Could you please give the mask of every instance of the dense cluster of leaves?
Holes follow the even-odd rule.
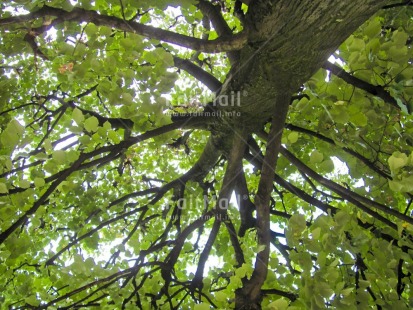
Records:
[[[192,172],[208,141],[209,129],[190,122],[171,121],[170,113],[197,112],[201,103],[213,94],[202,85],[209,82],[187,69],[191,63],[215,85],[224,81],[231,64],[224,53],[207,53],[207,49],[163,38],[176,32],[186,38],[212,41],[223,34],[210,25],[204,5],[218,12],[233,33],[242,32],[242,18],[233,17],[240,12],[233,1],[154,1],[54,1],[6,1],[1,4],[0,31],[0,304],[11,309],[70,309],[98,307],[102,309],[187,309],[234,308],[236,291],[252,276],[256,254],[264,250],[257,242],[254,221],[253,199],[259,185],[269,126],[250,136],[244,158],[242,175],[238,179],[231,201],[222,212],[214,212],[225,200],[217,202],[227,165],[225,153],[202,178]],[[410,215],[413,196],[413,68],[412,64],[413,10],[408,6],[395,6],[380,11],[345,41],[336,52],[293,97],[285,127],[270,201],[271,241],[267,277],[261,289],[262,307],[268,309],[368,309],[409,309],[413,307],[413,219]],[[250,217],[239,216],[244,204],[249,207]],[[131,23],[153,27],[142,32]],[[99,19],[92,13],[112,18]]]

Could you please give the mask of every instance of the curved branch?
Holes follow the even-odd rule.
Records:
[[[201,289],[203,285],[202,280],[204,272],[205,265],[207,261],[210,254],[210,252],[215,241],[221,226],[221,222],[220,220],[216,218],[214,222],[204,249],[201,254],[199,260],[196,272],[191,284],[192,288],[196,288]]]
[[[215,5],[209,2],[204,0],[200,0],[197,6],[202,12],[204,16],[206,16],[211,22],[219,37],[228,37],[233,35],[232,31],[223,17],[221,13],[220,5]],[[232,65],[236,64],[239,60],[240,55],[236,50],[231,52],[227,52],[227,54],[231,64]]]
[[[174,65],[180,69],[184,70],[208,87],[212,92],[217,92],[221,89],[222,85],[222,83],[212,75],[207,72],[200,67],[196,65],[190,61],[176,56],[173,57],[174,61]]]
[[[32,21],[36,19],[48,16],[53,16],[57,18],[49,25],[43,25],[44,30],[41,27],[36,31],[41,32],[47,29],[52,25],[68,21],[79,22],[91,22],[98,26],[105,26],[115,28],[124,31],[138,34],[150,38],[178,45],[179,46],[208,53],[214,53],[238,50],[242,48],[247,43],[247,36],[245,32],[227,37],[222,37],[215,40],[204,40],[180,34],[170,31],[139,23],[130,21],[126,21],[120,18],[114,16],[102,15],[94,11],[76,7],[71,12],[45,5],[37,11],[24,15],[16,16],[0,19],[0,26],[4,26]]]
[[[298,159],[293,154],[283,147],[281,148],[281,154],[301,171],[302,171],[314,179],[321,184],[325,186],[334,192],[340,195],[347,200],[352,203],[365,212],[377,218],[384,223],[394,229],[397,229],[397,225],[396,225],[391,221],[381,216],[380,218],[376,217],[380,214],[372,214],[373,211],[368,208],[364,204],[377,209],[384,212],[385,214],[394,216],[399,219],[408,223],[413,224],[413,218],[401,213],[396,210],[379,203],[371,200],[367,198],[349,190],[342,186],[332,181],[325,178],[317,173]]]
[[[274,175],[278,157],[281,147],[281,139],[285,121],[289,108],[290,96],[281,94],[276,97],[276,104],[270,132],[268,136],[266,152],[263,162],[260,179],[257,192],[255,197],[257,232],[257,240],[259,247],[259,251],[256,256],[255,267],[250,280],[246,281],[245,285],[236,295],[236,307],[244,304],[253,305],[258,303],[261,296],[261,288],[267,276],[271,237],[270,232],[270,198],[273,186]]]
[[[165,283],[163,288],[163,292],[167,291],[171,281],[171,277],[172,271],[179,257],[181,251],[183,247],[185,241],[191,233],[202,226],[208,220],[213,216],[213,211],[209,211],[204,214],[199,218],[187,226],[177,237],[176,242],[174,248],[170,252],[165,260],[164,266],[161,271],[162,278],[164,279]]]
[[[220,228],[221,221],[224,221],[227,216],[227,208],[235,185],[235,181],[242,170],[242,160],[245,147],[245,141],[242,135],[235,134],[234,141],[229,156],[228,165],[226,170],[217,202],[215,206],[214,211],[216,216],[214,224],[204,250],[201,254],[195,276],[192,282],[192,286],[200,288],[202,285],[202,278],[205,265],[213,244],[215,241]]]
[[[328,61],[323,63],[322,67],[346,82],[375,96],[380,98],[394,107],[400,110],[400,108],[395,99],[386,91],[384,87],[377,85],[373,85],[362,80],[352,75],[347,72],[342,68]]]
[[[82,153],[76,161],[69,167],[45,179],[46,182],[53,182],[40,198],[34,203],[32,207],[28,210],[8,228],[0,234],[0,244],[2,244],[17,228],[28,220],[29,216],[35,213],[38,209],[47,199],[59,185],[62,182],[74,172],[101,163],[103,159],[104,161],[108,161],[116,157],[119,153],[133,145],[148,139],[182,127],[187,122],[183,121],[170,124],[148,131],[138,136],[132,137],[117,144],[102,147],[88,153]],[[183,178],[188,179],[195,178],[205,174],[209,171],[209,169],[216,161],[219,155],[213,156],[210,154],[205,155],[205,150],[202,156],[201,154],[201,159],[195,164],[193,168],[184,175]],[[85,163],[84,162],[96,156],[108,152],[110,153],[105,157],[97,159],[91,162]],[[1,194],[0,196],[8,195],[6,194]]]
[[[302,200],[316,207],[320,210],[327,214],[335,215],[340,209],[337,208],[329,204],[325,203],[314,197],[308,194],[308,193],[289,182],[277,174],[274,174],[274,181],[279,185]],[[361,220],[357,217],[357,224],[361,227],[365,229],[378,232],[378,235],[383,239],[387,241],[394,246],[401,248],[403,252],[407,252],[410,248],[405,245],[398,245],[398,240],[392,236],[381,231],[378,227],[373,224]],[[261,169],[262,163],[262,158],[256,158],[250,154],[246,154],[245,159],[252,164],[255,168]]]
[[[358,159],[362,162],[368,167],[375,172],[385,178],[391,180],[392,178],[389,174],[384,171],[380,169],[372,162],[367,158],[347,147],[341,147],[342,150]],[[285,128],[312,136],[330,144],[338,147],[334,140],[323,135],[317,132],[312,131],[308,129],[293,125],[294,124],[286,124]]]

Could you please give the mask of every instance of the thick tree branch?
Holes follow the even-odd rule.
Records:
[[[243,238],[247,230],[256,226],[256,220],[253,216],[253,212],[255,211],[255,207],[254,203],[250,199],[247,184],[244,172],[242,171],[237,181],[235,188],[237,194],[240,216],[240,220],[241,224],[240,225],[238,235]]]
[[[242,170],[242,165],[241,163],[245,147],[245,140],[243,134],[239,133],[240,134],[235,134],[234,141],[229,155],[228,164],[224,177],[218,199],[214,209],[214,213],[216,217],[214,224],[204,250],[201,254],[195,276],[192,282],[193,287],[202,288],[202,280],[205,264],[219,231],[221,222],[228,216],[227,210],[231,195],[235,186],[235,182]]]
[[[50,24],[53,25],[67,21],[78,22],[91,22],[98,26],[105,26],[128,32],[135,33],[150,38],[174,44],[194,50],[210,53],[224,52],[241,49],[245,45],[247,38],[245,33],[236,34],[229,37],[224,37],[208,41],[180,34],[170,31],[139,23],[125,20],[114,16],[102,15],[94,11],[76,7],[71,12],[45,5],[37,11],[24,15],[9,17],[0,20],[0,26],[4,26],[28,22],[40,18],[53,16],[57,18]]]
[[[270,249],[270,209],[269,205],[273,184],[273,178],[275,171],[277,161],[281,146],[281,139],[286,116],[288,112],[290,96],[285,94],[280,94],[275,98],[276,104],[275,114],[272,119],[271,129],[268,138],[266,153],[263,162],[257,193],[255,197],[257,232],[257,239],[259,251],[256,256],[255,267],[250,280],[246,282],[243,288],[236,293],[236,304],[245,304],[248,300],[248,304],[255,308],[260,302],[261,294],[261,288],[266,278],[268,270],[268,264]]]

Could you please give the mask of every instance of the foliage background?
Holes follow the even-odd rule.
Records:
[[[237,293],[251,279],[257,253],[264,250],[257,242],[253,201],[259,186],[269,124],[248,136],[248,147],[243,160],[244,173],[236,178],[235,192],[239,203],[232,199],[225,213],[215,213],[217,196],[222,197],[229,154],[215,154],[213,167],[198,175],[194,170],[207,144],[210,130],[196,117],[192,122],[171,119],[171,113],[199,112],[201,98],[212,96],[211,88],[225,81],[231,67],[230,54],[199,51],[167,43],[158,32],[144,36],[133,32],[126,20],[212,41],[221,35],[205,19],[206,14],[195,1],[97,1],[93,2],[41,1],[7,1],[1,4],[0,151],[0,304],[11,309],[70,309],[98,307],[104,309],[234,308]],[[260,292],[262,307],[268,309],[368,309],[412,309],[412,263],[413,123],[412,10],[408,2],[382,9],[353,33],[291,99],[269,205],[271,240],[267,275]],[[232,33],[242,33],[242,22],[233,16],[234,2],[226,0],[212,6],[221,13]],[[88,14],[75,7],[118,18],[101,21],[78,22],[67,13]],[[190,73],[188,62],[205,71],[207,79]],[[29,15],[43,7],[46,13],[26,20],[13,17]]]

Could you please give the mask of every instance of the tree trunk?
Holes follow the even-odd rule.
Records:
[[[314,74],[343,41],[374,13],[390,1],[318,0],[308,1],[269,0],[265,1],[251,1],[246,19],[246,28],[248,32],[248,43],[241,51],[240,61],[231,70],[219,95],[231,97],[239,93],[240,104],[233,106],[217,106],[218,110],[240,112],[240,116],[226,117],[217,126],[211,138],[217,140],[212,144],[225,149],[237,128],[243,128],[251,132],[261,128],[268,119],[286,109],[289,102],[284,100],[278,101],[273,99],[282,96],[291,96],[307,80]],[[245,281],[243,288],[236,291],[236,309],[261,309],[261,287],[265,280],[266,274],[258,274],[257,268],[262,262],[257,259],[254,272],[250,280]],[[280,133],[284,129],[285,117],[276,124]]]
[[[251,1],[246,19],[246,28],[248,32],[248,43],[241,51],[240,61],[232,68],[219,95],[225,95],[229,97],[240,92],[240,106],[216,107],[225,111],[237,111],[241,113],[241,120],[236,116],[228,120],[232,126],[240,126],[254,129],[258,128],[273,115],[276,110],[274,98],[281,93],[292,94],[321,67],[322,63],[337,49],[342,42],[373,14],[390,1],[386,0],[379,1],[329,0],[299,1],[279,0],[269,0],[265,1]]]

